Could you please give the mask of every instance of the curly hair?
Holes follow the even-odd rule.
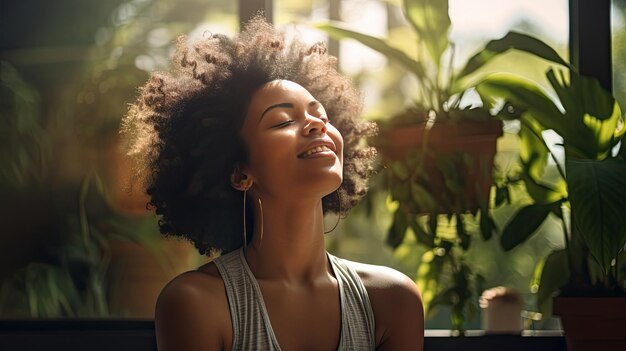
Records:
[[[366,137],[375,134],[377,130],[376,124],[359,119],[362,106],[360,95],[352,86],[349,80],[336,71],[336,58],[327,54],[323,42],[308,47],[297,38],[287,44],[284,36],[258,16],[249,21],[242,32],[232,38],[218,34],[189,43],[184,36],[179,37],[173,61],[173,69],[167,72],[155,72],[139,90],[138,96],[123,119],[120,132],[125,137],[127,154],[134,160],[135,170],[132,182],[140,181],[149,196],[147,207],[160,215],[159,224],[160,232],[165,235],[182,237],[192,242],[202,255],[214,249],[226,253],[242,246],[242,194],[231,186],[230,177],[236,166],[247,161],[246,147],[239,135],[252,93],[268,82],[279,79],[294,81],[304,87],[325,106],[331,123],[340,131],[344,139],[344,175],[342,184],[337,191],[322,198],[324,214],[345,212],[355,205],[366,192],[367,180],[371,173],[375,150],[361,141]],[[253,223],[250,209],[247,214],[247,223]]]

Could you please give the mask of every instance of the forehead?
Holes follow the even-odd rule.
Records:
[[[265,84],[252,95],[250,106],[252,111],[256,108],[263,108],[271,105],[275,103],[286,102],[289,100],[294,100],[303,99],[308,101],[310,100],[314,100],[314,97],[302,86],[292,81],[284,80],[275,80]]]

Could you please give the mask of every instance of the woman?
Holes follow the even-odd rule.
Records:
[[[260,18],[254,18],[235,39],[216,34],[188,46],[181,38],[174,61],[175,69],[167,73],[155,73],[141,89],[139,98],[124,119],[123,131],[129,138],[129,154],[136,157],[152,206],[161,217],[159,224],[162,234],[181,236],[193,242],[202,254],[220,251],[222,256],[196,270],[179,275],[163,289],[155,309],[158,350],[421,350],[423,341],[423,311],[420,297],[413,281],[396,270],[341,260],[325,252],[323,213],[345,213],[362,198],[374,151],[358,141],[375,131],[374,125],[358,119],[361,105],[357,91],[335,69],[336,62],[319,43],[308,48],[296,39],[287,46],[282,36]]]

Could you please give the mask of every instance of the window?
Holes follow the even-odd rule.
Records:
[[[612,54],[613,90],[616,97],[622,108],[622,112],[626,111],[626,60],[623,59],[626,57],[626,1],[622,0],[612,0],[611,17]]]

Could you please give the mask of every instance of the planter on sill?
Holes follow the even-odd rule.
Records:
[[[490,190],[493,180],[492,172],[494,159],[496,152],[496,140],[503,134],[502,127],[502,121],[493,119],[484,121],[468,120],[435,123],[428,133],[427,152],[424,156],[424,163],[423,170],[428,180],[427,188],[439,206],[439,214],[447,212],[442,204],[446,203],[446,199],[457,199],[458,195],[451,191],[446,185],[446,177],[444,173],[437,165],[437,159],[445,158],[453,163],[454,168],[461,179],[464,196],[462,206],[459,201],[451,206],[455,213],[478,210],[483,205],[488,204]],[[426,133],[426,123],[422,123],[397,127],[387,130],[383,130],[371,143],[379,150],[384,163],[402,160],[412,152],[424,153],[424,140]]]
[[[626,351],[626,297],[603,297],[599,298],[583,297],[555,297],[553,303],[553,313],[561,317],[563,327],[569,351]]]

